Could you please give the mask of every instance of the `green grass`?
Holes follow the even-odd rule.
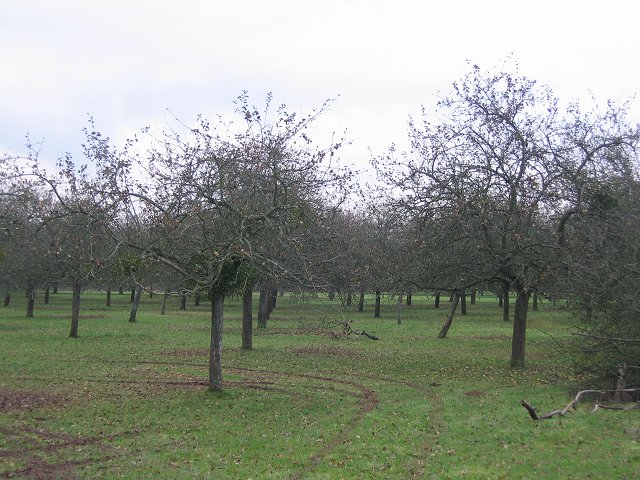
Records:
[[[23,299],[16,294],[11,306],[0,310],[0,476],[24,478],[146,478],[279,479],[532,478],[640,478],[640,418],[637,412],[590,411],[587,404],[567,417],[535,422],[518,403],[524,397],[546,412],[567,404],[576,385],[569,360],[554,350],[554,339],[567,338],[571,323],[564,312],[544,303],[537,312],[530,311],[526,370],[509,369],[511,323],[505,323],[493,297],[482,297],[476,305],[468,305],[468,315],[456,318],[446,340],[435,338],[446,314],[446,302],[436,311],[432,298],[414,296],[414,306],[404,308],[402,325],[397,325],[394,299],[386,299],[380,319],[373,319],[370,297],[364,312],[344,311],[324,297],[303,301],[291,296],[281,297],[265,331],[255,331],[253,352],[241,351],[239,299],[231,299],[225,304],[224,370],[226,391],[215,395],[206,391],[209,306],[189,304],[187,311],[178,311],[178,299],[171,298],[167,315],[159,316],[161,296],[143,298],[136,324],[128,324],[129,295],[113,295],[111,308],[104,307],[104,293],[83,293],[79,339],[67,338],[70,326],[70,293],[52,294],[50,305],[37,304],[34,318],[25,318]],[[314,330],[322,317],[354,319],[354,327],[379,336],[380,340],[331,338]]]

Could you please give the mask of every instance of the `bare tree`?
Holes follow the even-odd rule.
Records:
[[[432,252],[445,252],[445,260],[429,257],[429,263],[420,265],[434,288],[443,289],[439,277],[459,290],[484,282],[508,283],[516,296],[513,327],[511,365],[522,369],[525,363],[525,336],[530,292],[537,290],[558,256],[567,221],[579,208],[581,174],[603,154],[613,155],[625,144],[617,125],[606,129],[606,121],[597,120],[599,135],[590,137],[588,142],[581,141],[579,123],[568,114],[562,115],[551,91],[529,79],[503,72],[487,72],[474,65],[469,73],[454,85],[452,93],[438,102],[442,121],[433,124],[424,110],[422,123],[410,122],[409,133],[412,148],[410,152],[400,156],[393,150],[379,162],[379,170],[393,190],[393,204],[414,218],[417,225],[421,226],[419,238]],[[584,134],[596,118],[584,125]]]
[[[343,196],[341,189],[348,174],[337,167],[335,154],[340,145],[336,142],[323,149],[315,147],[307,134],[307,129],[328,104],[304,118],[288,112],[283,105],[273,111],[269,95],[264,110],[260,111],[249,104],[248,96],[244,93],[237,101],[237,112],[244,125],[243,129],[220,120],[214,124],[201,117],[196,127],[167,131],[151,146],[148,160],[116,152],[104,144],[103,136],[89,131],[88,143],[95,155],[96,164],[108,183],[105,187],[126,206],[123,216],[131,222],[143,226],[148,235],[144,242],[124,237],[121,232],[114,232],[121,244],[137,250],[140,256],[166,266],[185,278],[190,289],[205,292],[211,303],[210,390],[222,390],[221,350],[222,346],[223,304],[225,296],[232,292],[245,293],[255,277],[280,278],[304,282],[310,265],[303,247],[310,228],[326,206],[337,205]],[[128,174],[133,168],[146,171],[146,178],[135,180]]]

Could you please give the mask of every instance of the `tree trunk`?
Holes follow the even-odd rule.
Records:
[[[180,299],[180,305],[179,309],[182,310],[186,310],[186,304],[187,298],[186,293],[182,293]]]
[[[447,316],[447,319],[443,325],[438,335],[438,338],[445,338],[448,332],[453,320],[456,309],[460,299],[460,294],[456,289],[453,294],[452,300],[450,304],[449,312]]]
[[[515,368],[524,368],[525,364],[525,346],[526,324],[528,309],[529,292],[520,289],[517,294],[514,316],[514,320],[512,342],[511,366]]]
[[[397,309],[397,325],[401,325],[402,317],[402,309],[403,303],[402,294],[398,294]]]
[[[406,296],[406,304],[407,306],[411,306],[412,304],[412,294],[411,290],[409,290]]]
[[[47,287],[45,291],[44,300],[44,304],[47,305],[49,304],[50,291],[50,287]]]
[[[476,303],[476,294],[477,290],[474,288],[471,293],[470,297],[470,301],[471,305],[475,305]]]
[[[135,300],[136,292],[136,287],[134,286],[131,291],[130,297],[130,301],[132,304]]]
[[[375,293],[374,318],[380,318],[381,306],[381,292],[378,290],[376,290]]]
[[[247,350],[252,350],[252,327],[253,329],[252,320],[253,322],[252,313],[252,295],[253,293],[252,288],[246,288],[243,294],[243,306],[242,329],[242,349]]]
[[[434,305],[437,310],[440,306],[440,293],[438,290],[435,294],[435,300]]]
[[[165,291],[163,295],[163,298],[161,310],[161,315],[165,315],[166,311],[166,305],[169,295],[169,293]]]
[[[106,291],[106,306],[109,307],[111,306],[111,296],[112,292],[110,287]]]
[[[533,302],[532,307],[533,311],[538,311],[538,297],[537,292],[534,292],[533,295]]]
[[[27,290],[27,306],[26,315],[29,319],[30,318],[34,317],[34,312],[35,296],[36,292],[35,290],[35,286],[29,286]]]
[[[350,292],[348,292],[346,297],[345,306],[350,307],[348,306],[352,306],[352,293]]]
[[[194,297],[194,306],[198,307],[200,304],[200,302],[201,298],[200,293],[196,293]]]
[[[359,312],[363,312],[364,304],[365,293],[364,290],[361,290],[359,296],[358,307],[357,311]]]
[[[74,338],[78,338],[78,331],[79,321],[80,307],[81,285],[79,281],[75,279],[72,289],[73,293],[72,298],[72,305],[71,328],[69,337]]]
[[[269,292],[267,286],[262,286],[260,289],[258,307],[258,328],[262,329],[267,328],[267,323],[268,313],[267,315],[268,307],[268,302]]]
[[[125,294],[124,293],[123,287],[121,286],[119,286],[118,290],[118,294],[121,295]]]
[[[134,297],[133,301],[131,305],[131,310],[129,320],[130,324],[136,322],[137,312],[141,295],[143,289],[141,285],[137,285],[134,290]]]
[[[509,296],[510,290],[510,286],[509,282],[504,281],[502,285],[503,310],[503,319],[506,323],[510,321],[510,294]]]
[[[52,293],[54,294],[58,294],[58,284],[54,284],[53,288],[53,292]]]
[[[499,308],[502,308],[503,306],[503,302],[504,292],[502,291],[502,287],[500,287],[500,290],[498,294],[497,293],[498,300],[498,304]]]
[[[271,314],[275,308],[276,307],[278,290],[277,287],[271,287],[268,289],[267,310],[267,319],[269,319]]]
[[[211,297],[211,336],[210,347],[209,370],[209,391],[218,392],[222,392],[222,369],[221,360],[222,344],[223,322],[223,314],[224,294],[215,290]]]
[[[467,292],[463,289],[461,292],[460,303],[461,301],[461,315],[466,315],[467,313],[466,293]]]
[[[8,307],[10,304],[11,294],[7,292],[4,298],[4,307]]]

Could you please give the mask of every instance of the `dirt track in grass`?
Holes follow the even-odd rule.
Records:
[[[428,388],[423,385],[375,376],[364,376],[354,380],[322,375],[233,367],[226,366],[225,371],[236,379],[224,381],[225,389],[244,388],[276,392],[290,397],[299,405],[311,405],[317,401],[317,392],[332,392],[338,397],[352,399],[355,411],[336,435],[323,441],[290,478],[295,479],[305,478],[322,464],[323,460],[339,446],[348,441],[352,434],[368,413],[374,410],[380,402],[377,391],[361,381],[371,381],[400,385],[417,391],[436,404],[437,396]],[[122,454],[108,445],[112,438],[78,437],[48,431],[16,423],[12,428],[4,427],[0,433],[9,439],[0,451],[0,458],[8,459],[16,467],[1,474],[5,478],[29,478],[38,480],[52,478],[74,478],[74,469],[79,466],[107,461]],[[207,368],[207,363],[169,361],[116,362],[131,365],[127,378],[95,378],[82,380],[99,383],[114,383],[139,393],[152,391],[158,393],[178,388],[195,389],[206,388],[207,378],[180,371],[185,368]],[[73,400],[71,396],[34,391],[5,389],[0,392],[0,411],[7,413],[44,408],[63,408]],[[297,349],[296,354],[316,354],[355,358],[359,354],[343,347],[308,347]],[[206,356],[208,352],[203,349],[164,351],[165,356],[187,359]],[[423,474],[422,468],[431,449],[429,445],[423,445],[414,456],[414,477]],[[68,460],[72,452],[79,447],[87,451],[82,459]],[[157,370],[160,365],[164,370]]]

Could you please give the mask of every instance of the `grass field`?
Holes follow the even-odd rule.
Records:
[[[589,411],[588,403],[566,417],[534,422],[518,402],[525,397],[543,412],[566,406],[576,385],[569,360],[556,353],[550,333],[558,340],[567,337],[572,322],[563,311],[544,303],[537,312],[530,312],[526,371],[509,369],[511,324],[503,322],[494,297],[482,297],[476,305],[468,305],[468,315],[456,318],[446,340],[435,338],[446,314],[446,303],[437,311],[431,298],[414,296],[413,306],[405,308],[402,325],[396,323],[396,305],[391,298],[383,305],[382,318],[374,320],[370,301],[361,314],[321,298],[304,301],[292,296],[281,297],[266,330],[254,332],[254,351],[241,351],[239,299],[225,304],[224,370],[226,391],[221,394],[209,394],[206,387],[210,315],[207,303],[179,312],[177,299],[171,299],[167,315],[160,316],[160,296],[143,298],[135,325],[128,322],[129,295],[113,295],[112,307],[106,309],[104,293],[84,293],[78,339],[69,339],[71,294],[64,292],[51,296],[50,305],[37,304],[34,318],[26,318],[22,295],[15,294],[10,307],[0,308],[0,478],[341,479],[469,478],[474,479],[640,479],[640,412]],[[381,340],[332,338],[316,328],[322,318],[354,319],[354,327],[379,336]]]

